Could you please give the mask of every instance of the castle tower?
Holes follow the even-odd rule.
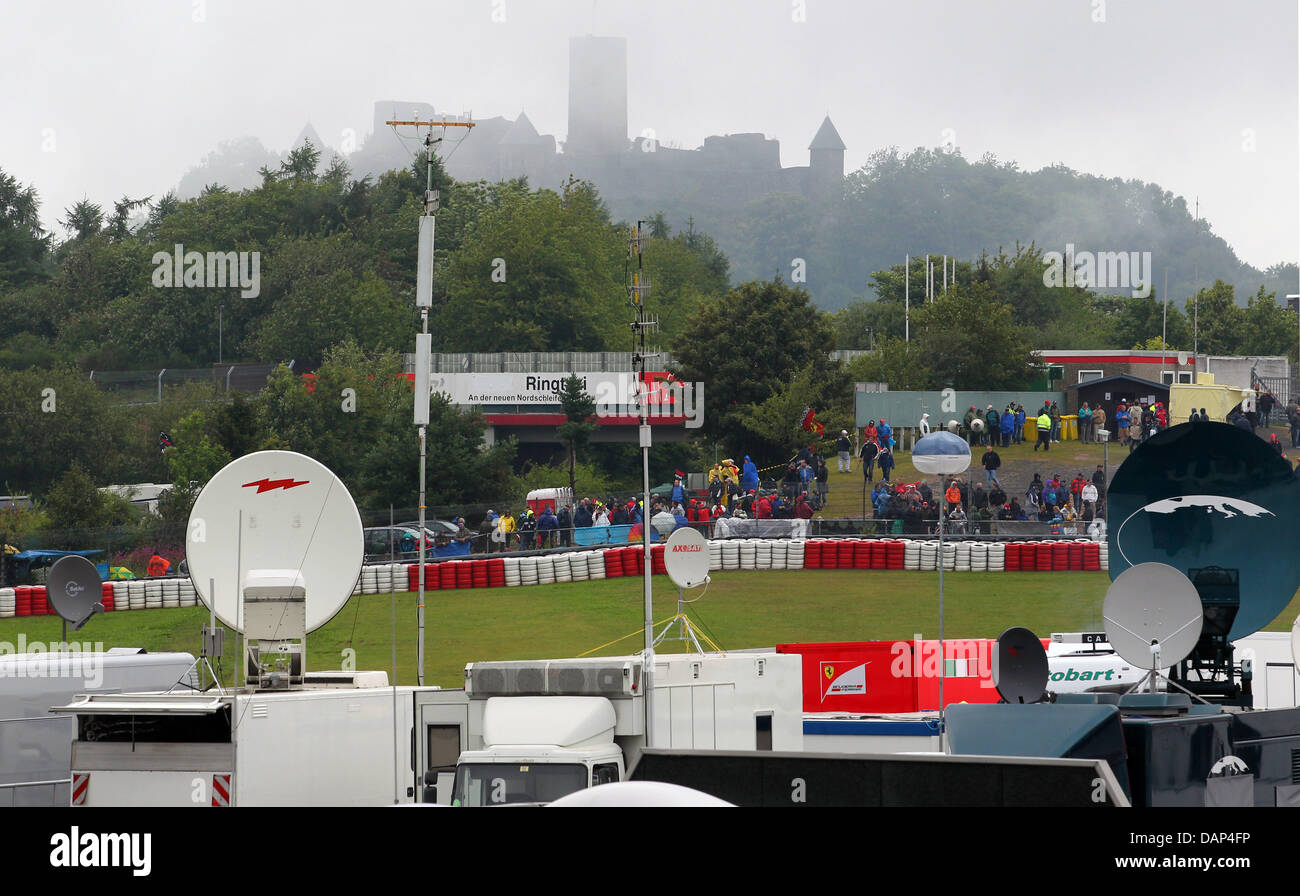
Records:
[[[565,153],[606,155],[625,152],[628,148],[627,81],[627,44],[625,38],[584,36],[570,38],[570,69],[568,131],[565,146]]]
[[[843,176],[846,147],[828,115],[824,120],[809,146],[810,157],[809,174],[809,193],[833,192],[838,191]]]
[[[541,136],[523,111],[510,126],[497,144],[498,156],[498,176],[501,180],[522,176],[536,178],[545,173],[547,160],[555,151],[553,138]]]

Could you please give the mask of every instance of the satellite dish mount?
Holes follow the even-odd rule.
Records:
[[[701,644],[701,640],[716,652],[723,652],[721,648],[705,635],[697,631],[685,612],[684,589],[705,586],[709,583],[709,553],[708,542],[700,532],[692,528],[684,527],[673,531],[665,545],[665,565],[668,575],[678,587],[677,613],[664,626],[653,642],[654,647],[663,642],[680,642],[691,645],[696,653],[706,653]],[[676,626],[676,635],[669,637]]]

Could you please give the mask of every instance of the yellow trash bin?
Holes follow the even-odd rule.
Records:
[[[1077,415],[1062,415],[1061,420],[1061,440],[1078,440]]]

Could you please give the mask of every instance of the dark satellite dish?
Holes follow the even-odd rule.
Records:
[[[1047,655],[1040,640],[1032,631],[1022,627],[1013,627],[1003,632],[997,640],[992,661],[992,673],[994,684],[1002,698],[1008,703],[1020,704],[1040,702],[1045,693],[1049,675]]]
[[[66,555],[52,565],[47,578],[47,599],[60,617],[70,624],[73,630],[79,630],[94,614],[106,610],[101,602],[102,590],[100,577],[93,563],[80,555]]]

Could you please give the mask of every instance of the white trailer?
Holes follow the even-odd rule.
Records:
[[[52,706],[68,702],[77,694],[111,694],[164,691],[178,685],[187,690],[198,688],[193,656],[187,653],[147,653],[139,648],[114,648],[104,652],[43,652],[0,655],[0,807],[69,805],[70,795],[71,748],[77,730],[73,718],[48,712]]]
[[[77,716],[77,736],[72,748],[73,806],[378,806],[415,800],[415,778],[411,761],[413,687],[388,687],[386,672],[310,673],[303,688],[297,690],[177,695],[87,695],[54,710]]]
[[[646,745],[642,659],[635,657],[472,663],[466,667],[466,690],[419,694],[416,698],[417,765],[424,773],[423,801],[472,805],[547,802],[579,789],[623,780]],[[803,744],[801,658],[792,654],[680,654],[655,657],[653,746],[664,749],[798,751]]]

